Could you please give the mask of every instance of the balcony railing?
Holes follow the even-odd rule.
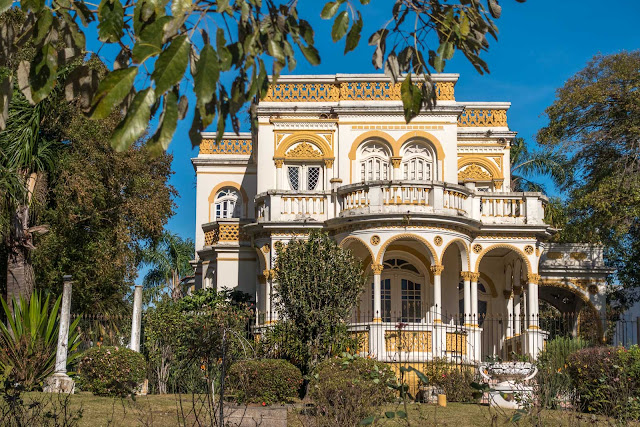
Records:
[[[324,221],[329,219],[327,214],[328,208],[328,195],[326,192],[310,191],[301,192],[297,191],[279,190],[271,190],[256,196],[256,202],[257,218],[258,222],[267,221],[303,221],[307,220],[316,221]]]
[[[285,221],[323,221],[337,217],[345,218],[360,215],[383,214],[427,214],[451,216],[472,219],[487,224],[506,224],[510,225],[543,224],[544,206],[548,199],[540,193],[515,193],[481,192],[459,185],[440,182],[389,180],[343,185],[332,192],[324,191],[303,192],[283,190],[272,190],[259,194],[256,199],[257,220],[270,222]]]

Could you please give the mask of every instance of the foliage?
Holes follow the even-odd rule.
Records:
[[[150,267],[143,280],[143,285],[148,294],[150,300],[157,301],[162,293],[168,293],[176,302],[182,295],[181,280],[193,272],[193,268],[190,263],[194,256],[194,242],[190,239],[182,239],[179,235],[164,231],[158,242],[144,249],[142,253],[142,263]]]
[[[475,390],[471,387],[471,383],[477,380],[476,370],[475,367],[453,364],[444,359],[436,359],[425,365],[423,373],[428,380],[426,384],[421,382],[421,386],[431,386],[436,387],[439,391],[447,396],[447,401],[454,402],[475,402],[474,394]]]
[[[569,356],[567,370],[576,391],[578,405],[581,410],[627,420],[638,420],[640,416],[640,348],[633,346],[629,351],[623,348],[605,347],[599,347],[583,349],[576,352]]]
[[[374,407],[390,402],[395,398],[396,393],[393,387],[397,382],[396,376],[388,365],[372,359],[351,356],[345,353],[339,358],[331,358],[320,363],[314,371],[309,386],[309,395],[315,405],[318,412],[318,426],[356,426],[369,415]]]
[[[512,142],[510,151],[511,173],[511,191],[529,191],[544,192],[544,186],[531,180],[531,176],[547,175],[556,186],[560,187],[568,180],[571,169],[567,167],[567,158],[563,153],[548,149],[531,151],[523,138],[517,137]]]
[[[173,213],[175,190],[168,182],[171,175],[171,155],[154,156],[138,142],[126,152],[117,153],[109,145],[108,136],[118,123],[117,113],[101,121],[92,121],[83,117],[79,105],[61,101],[54,106],[52,113],[58,119],[47,123],[48,131],[69,142],[59,161],[57,173],[51,176],[47,204],[41,216],[43,221],[50,225],[50,231],[39,238],[33,259],[38,287],[59,294],[63,275],[73,271],[74,289],[73,312],[94,313],[114,317],[126,314],[125,299],[136,276],[141,250],[159,238],[168,219]],[[102,71],[103,66],[93,60],[86,64]]]
[[[89,391],[98,396],[114,396],[125,397],[133,393],[134,389],[145,379],[145,360],[142,354],[123,347],[105,346],[91,348],[85,352],[80,361],[78,373],[78,384],[81,389]]]
[[[545,149],[560,150],[570,155],[569,167],[579,172],[564,187],[569,196],[566,218],[559,240],[597,242],[606,245],[606,259],[617,271],[617,280],[627,289],[639,288],[640,276],[636,267],[640,259],[640,146],[636,143],[640,138],[640,90],[640,50],[595,57],[584,68],[566,82],[564,86],[557,90],[555,102],[545,110],[550,123],[538,132],[537,140]]]
[[[287,323],[288,331],[299,338],[303,346],[299,346],[305,353],[300,355],[302,373],[306,375],[320,360],[336,354],[337,349],[334,344],[341,342],[347,335],[345,321],[358,302],[363,288],[364,278],[360,261],[349,251],[341,248],[324,232],[312,231],[307,239],[291,240],[286,247],[277,248],[275,293],[279,296],[275,303],[275,308]]]
[[[56,74],[71,61],[84,53],[86,33],[96,21],[99,41],[122,48],[116,57],[107,59],[115,68],[103,79],[89,68],[79,68],[64,81],[68,98],[81,97],[90,116],[101,120],[123,103],[127,111],[112,136],[113,147],[124,150],[143,135],[150,121],[159,114],[159,125],[150,143],[156,149],[166,149],[180,118],[184,118],[188,109],[184,81],[191,78],[197,99],[190,135],[194,144],[200,144],[201,132],[217,118],[218,138],[229,118],[235,131],[239,130],[238,113],[245,104],[267,94],[267,63],[272,62],[271,72],[276,79],[286,66],[291,71],[297,66],[298,49],[309,63],[317,66],[321,59],[315,46],[314,31],[309,22],[300,16],[296,2],[267,2],[251,0],[185,1],[179,0],[157,3],[147,0],[125,3],[119,0],[103,1],[98,5],[79,0],[60,8],[57,1],[23,2],[19,5],[28,17],[22,25],[2,29],[4,41],[0,67],[18,63],[16,78],[5,77],[0,83],[0,99],[10,93],[15,80],[27,98],[35,104],[47,98],[56,85]],[[376,69],[382,68],[395,82],[404,71],[410,74],[401,87],[406,120],[415,116],[423,105],[432,106],[435,95],[428,74],[431,69],[440,72],[458,49],[480,73],[488,71],[487,64],[478,56],[489,48],[488,35],[497,38],[497,27],[492,19],[500,18],[501,10],[497,0],[448,2],[443,0],[424,2],[397,0],[391,5],[389,22],[369,36],[368,43],[374,50],[372,62]],[[345,55],[359,44],[364,23],[362,13],[353,0],[338,0],[325,3],[320,15],[324,19],[334,19],[330,36],[334,42],[345,39]],[[16,58],[16,48],[31,42],[35,54],[32,62]],[[0,13],[10,8],[11,2],[0,3]],[[217,28],[215,36],[207,32],[211,22]],[[419,76],[419,82],[412,83],[411,74]],[[367,5],[370,0],[360,0],[360,5]]]
[[[228,375],[229,393],[237,403],[260,403],[268,405],[276,403],[291,403],[298,395],[303,378],[300,370],[285,360],[273,359],[263,359],[259,360],[247,360],[235,362],[230,368]]]
[[[571,379],[567,371],[569,356],[577,351],[587,347],[588,342],[579,338],[563,337],[558,337],[547,342],[544,349],[538,356],[536,363],[538,369],[538,373],[536,377],[537,387],[537,391],[536,395],[540,403],[544,408],[556,409],[561,398],[572,392]]]
[[[7,319],[7,325],[0,323],[0,371],[10,371],[10,379],[28,390],[38,387],[54,370],[58,339],[59,321],[58,311],[61,303],[61,296],[50,306],[50,295],[43,299],[40,293],[34,292],[29,300],[23,297],[13,301],[13,312],[11,312],[6,302],[0,296],[0,301]],[[67,361],[70,365],[80,355],[77,351],[79,340],[77,328],[78,318],[69,325],[68,356]]]
[[[77,427],[83,415],[83,408],[71,409],[71,394],[64,393],[42,394],[31,393],[27,398],[23,393],[24,387],[15,384],[12,380],[7,379],[2,381],[0,388],[0,425],[8,427],[36,426],[41,427]]]

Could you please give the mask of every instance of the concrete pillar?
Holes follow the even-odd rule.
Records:
[[[464,284],[463,296],[464,306],[464,317],[463,326],[467,327],[472,325],[470,314],[471,314],[471,275],[472,273],[468,271],[463,271],[461,274]]]
[[[471,287],[470,291],[471,295],[471,322],[475,328],[479,326],[478,311],[478,288],[477,283],[481,273],[471,273]]]
[[[372,321],[377,323],[382,322],[381,292],[381,274],[384,267],[382,264],[372,264],[371,268],[372,268],[374,274],[373,289],[373,310],[374,312]]]
[[[72,291],[72,277],[66,274],[63,278],[63,293],[61,307],[59,317],[59,323],[58,340],[54,373],[45,380],[45,384],[43,390],[45,392],[57,392],[74,393],[75,387],[75,383],[67,374],[67,363],[69,335],[70,317],[70,311]]]
[[[141,319],[142,317],[142,285],[136,285],[134,291],[134,296],[131,334],[130,349],[137,352],[140,352]]]
[[[433,313],[432,318],[434,323],[441,323],[442,321],[441,315],[442,311],[442,305],[441,282],[441,274],[445,266],[439,265],[432,265],[431,269],[434,278],[433,297]]]

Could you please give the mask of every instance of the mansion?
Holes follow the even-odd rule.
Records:
[[[605,311],[605,278],[611,271],[604,266],[601,248],[585,244],[560,245],[548,243],[554,231],[545,221],[547,198],[542,193],[510,191],[510,143],[517,134],[508,127],[508,102],[468,102],[455,99],[456,74],[433,74],[438,104],[405,123],[399,87],[382,74],[282,76],[256,108],[258,127],[250,133],[226,134],[218,145],[213,134],[205,135],[197,157],[191,159],[197,176],[195,287],[233,288],[255,296],[258,329],[279,319],[273,308],[276,248],[292,239],[303,238],[310,229],[325,229],[341,246],[352,251],[365,265],[370,279],[351,322],[351,330],[364,338],[362,350],[384,361],[395,361],[402,339],[391,333],[399,321],[411,326],[412,338],[401,346],[409,358],[457,357],[474,363],[488,356],[517,352],[535,358],[548,335],[538,314],[543,303],[561,313],[588,312],[600,317]],[[499,319],[499,328],[489,326],[488,318]],[[602,324],[594,325],[602,336]]]

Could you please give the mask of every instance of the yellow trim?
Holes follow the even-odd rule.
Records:
[[[239,172],[237,171],[199,171],[195,173],[198,174],[204,174],[202,175],[209,174],[218,174],[227,175],[231,174],[246,175],[255,175],[258,173],[254,171]]]
[[[433,258],[429,260],[431,265],[437,264],[438,257],[436,251],[428,241],[424,238],[415,234],[405,233],[403,234],[395,235],[387,240],[382,246],[378,252],[376,258],[376,263],[381,263],[380,261],[382,258],[387,247],[392,243],[397,240],[402,239],[406,239],[415,240],[421,242],[426,246],[430,253]]]
[[[400,152],[401,148],[404,144],[412,139],[416,138],[421,139],[425,139],[433,145],[436,151],[438,161],[444,161],[445,157],[445,153],[439,140],[433,135],[427,132],[418,130],[406,133],[396,141],[394,147],[394,156],[400,156]]]
[[[456,237],[447,243],[442,250],[440,259],[439,263],[444,265],[444,255],[446,251],[451,244],[455,242],[461,242],[464,247],[464,251],[460,249],[460,256],[466,257],[467,265],[467,270],[471,269],[470,268],[470,261],[469,250],[467,244],[462,238]],[[459,250],[461,245],[458,245]]]
[[[460,172],[463,167],[475,164],[479,165],[488,170],[491,175],[493,180],[500,179],[504,179],[502,172],[497,166],[496,164],[491,161],[486,157],[475,155],[463,155],[458,161],[458,172]]]
[[[323,159],[334,159],[332,148],[329,145],[326,140],[313,133],[307,132],[301,132],[292,134],[285,138],[278,146],[274,154],[274,159],[279,158],[286,158],[286,152],[291,146],[299,142],[305,142],[313,144],[321,151]]]
[[[382,319],[380,317],[376,317],[374,318],[373,318],[372,322],[375,323],[382,323]]]
[[[482,250],[478,255],[475,265],[475,271],[479,271],[479,266],[482,259],[485,254],[494,249],[503,248],[510,249],[519,254],[526,264],[528,269],[528,274],[532,274],[532,266],[529,260],[527,255],[521,250],[517,247],[509,244],[498,243],[500,244],[494,244]]]
[[[246,192],[243,187],[239,184],[235,182],[231,181],[224,181],[215,186],[211,192],[208,198],[209,204],[209,222],[213,221],[212,220],[211,215],[211,205],[215,202],[215,198],[218,191],[226,187],[230,187],[240,191],[242,198],[243,205],[243,209],[242,216],[246,216],[248,211],[248,196]]]
[[[393,146],[395,139],[388,134],[384,132],[377,130],[366,132],[359,136],[353,141],[348,157],[351,161],[355,160],[358,147],[364,142],[369,139],[380,139],[387,143],[389,149],[393,156]]]

